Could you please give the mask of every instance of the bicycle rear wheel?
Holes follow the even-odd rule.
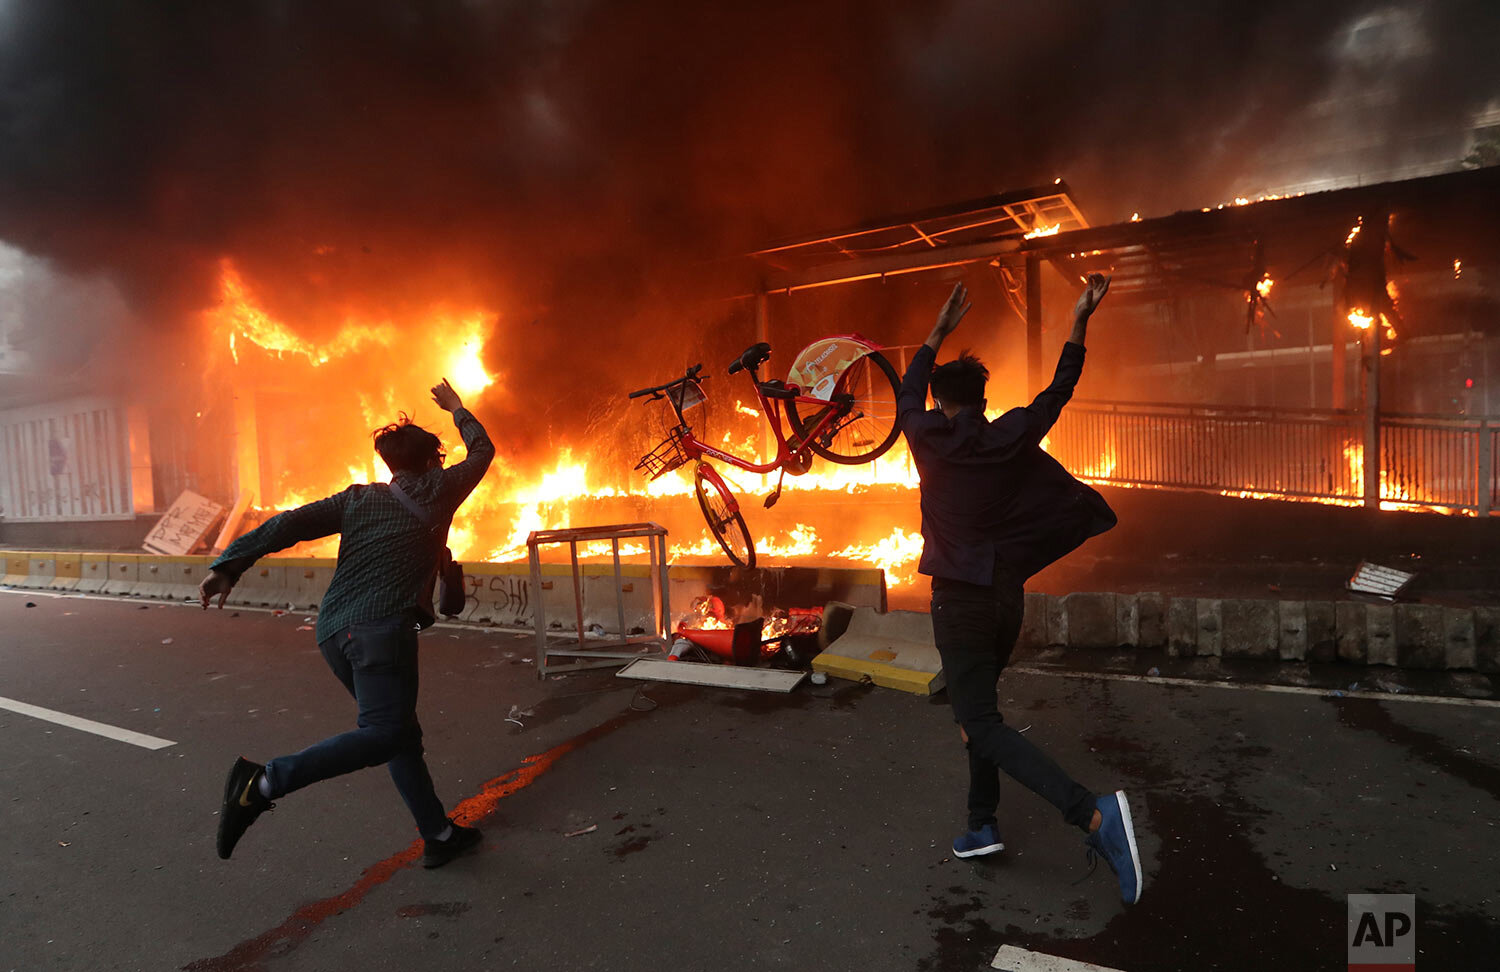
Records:
[[[700,464],[695,471],[695,490],[700,508],[711,532],[734,564],[744,567],[754,567],[756,558],[752,539],[736,501],[720,477],[706,464]]]
[[[870,461],[885,453],[894,443],[899,433],[897,425],[897,393],[899,381],[893,367],[881,353],[872,351],[853,362],[841,373],[829,401],[836,404],[842,395],[851,396],[852,404],[848,411],[834,417],[830,423],[807,443],[813,452],[834,462],[845,464],[858,464]],[[798,403],[786,401],[788,417],[798,436],[805,439],[825,413],[823,409],[817,409],[804,418],[798,411]]]

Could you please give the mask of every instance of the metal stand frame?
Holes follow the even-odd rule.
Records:
[[[623,665],[630,660],[648,656],[646,652],[617,650],[657,642],[665,653],[669,640],[670,611],[666,561],[666,529],[653,522],[537,531],[530,533],[527,541],[537,642],[536,655],[538,679],[549,674]],[[590,646],[585,642],[582,596],[582,578],[578,554],[578,543],[605,539],[611,541],[620,641]],[[569,544],[576,618],[576,647],[557,648],[549,647],[539,550],[544,544]],[[620,540],[645,537],[649,551],[649,577],[651,582],[655,633],[631,637],[626,632],[623,583],[620,556]],[[551,666],[548,659],[553,656],[603,660],[581,661]]]

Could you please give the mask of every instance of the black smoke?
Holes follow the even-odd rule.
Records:
[[[1303,178],[1308,145],[1333,136],[1322,101],[1331,90],[1387,90],[1377,110],[1336,117],[1335,136],[1368,145],[1337,164],[1386,169],[1381,131],[1405,153],[1415,130],[1456,130],[1500,93],[1500,8],[1489,2],[1398,4],[1363,2],[994,3],[983,0],[814,0],[687,4],[675,0],[244,2],[0,2],[0,238],[70,272],[106,275],[125,294],[144,326],[171,330],[213,300],[217,261],[231,256],[279,314],[312,332],[353,305],[379,306],[395,316],[440,294],[500,306],[527,336],[524,365],[541,372],[586,335],[597,352],[621,354],[665,292],[713,261],[773,239],[1066,177],[1095,223],[1203,205]],[[1377,34],[1350,41],[1359,23],[1373,16]]]

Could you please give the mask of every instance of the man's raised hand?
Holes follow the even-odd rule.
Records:
[[[1074,313],[1075,319],[1081,317],[1086,318],[1095,311],[1110,287],[1112,276],[1096,272],[1092,272],[1087,275],[1085,288],[1075,304]]]
[[[944,339],[954,331],[971,306],[968,300],[967,291],[963,283],[959,282],[955,286],[939,314],[938,318],[926,343],[936,351]]]
[[[431,392],[434,401],[438,406],[446,411],[452,412],[462,407],[462,403],[458,395],[445,377],[440,384],[432,387]]]

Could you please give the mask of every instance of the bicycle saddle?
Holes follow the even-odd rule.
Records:
[[[771,349],[769,343],[761,342],[749,347],[745,352],[729,365],[728,373],[733,374],[743,369],[752,371],[769,358]]]

